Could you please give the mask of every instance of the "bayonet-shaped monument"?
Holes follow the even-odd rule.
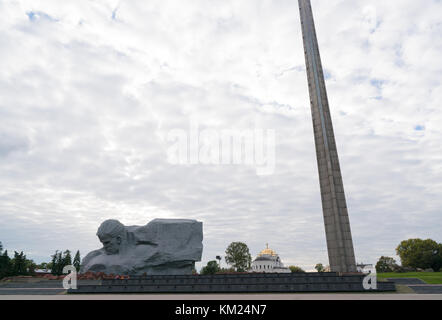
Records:
[[[330,267],[332,272],[356,272],[356,265],[351,231],[337,150],[329,107],[322,66],[310,0],[299,0],[300,12],[305,56],[312,113],[318,166],[324,219],[327,243]]]

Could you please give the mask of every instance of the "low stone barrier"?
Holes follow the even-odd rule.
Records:
[[[103,279],[99,285],[81,285],[75,290],[71,289],[67,292],[71,294],[92,293],[100,294],[113,293],[224,293],[309,293],[316,292],[320,293],[329,292],[390,292],[395,291],[395,284],[391,282],[378,282],[376,290],[365,290],[363,286],[364,274],[311,273],[273,274],[261,274],[197,275],[131,277],[127,279]]]

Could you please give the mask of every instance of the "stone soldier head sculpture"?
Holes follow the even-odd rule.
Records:
[[[103,245],[103,249],[104,249],[107,255],[112,255],[119,254],[121,246],[122,246],[126,239],[126,227],[117,220],[105,220],[100,226],[97,231],[97,235],[100,241]]]
[[[203,246],[203,234],[202,223],[195,220],[177,219],[156,219],[143,226],[125,226],[117,220],[106,220],[98,228],[97,235],[104,247],[90,252],[83,258],[80,272],[103,272],[107,274],[132,275],[141,275],[145,273],[151,275],[192,274],[196,261],[201,261]]]

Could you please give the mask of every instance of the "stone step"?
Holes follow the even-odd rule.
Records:
[[[393,282],[397,284],[404,285],[411,285],[420,284],[424,284],[426,283],[422,280],[417,278],[390,278],[386,280]]]

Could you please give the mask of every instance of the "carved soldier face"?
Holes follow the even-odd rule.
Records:
[[[100,236],[98,236],[103,245],[104,251],[105,249],[106,254],[111,255],[118,254],[120,249],[121,241],[122,243],[121,237],[117,236],[104,235]]]

